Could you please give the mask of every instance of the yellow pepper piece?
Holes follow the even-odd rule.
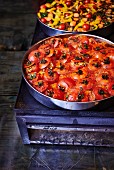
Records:
[[[95,31],[98,27],[98,25],[94,25],[94,29]]]
[[[72,20],[70,17],[69,19],[65,19],[64,22],[65,23],[73,21]]]
[[[52,85],[51,83],[51,87],[54,89],[57,88],[57,83],[53,83]]]
[[[67,12],[68,10],[67,5],[63,3],[64,7],[61,9],[63,12]]]
[[[60,19],[61,18],[57,18],[52,20],[55,21],[51,24],[47,24],[52,27],[53,27],[57,25],[59,23]]]
[[[92,14],[95,14],[93,13],[98,12],[93,8],[93,4],[88,4],[88,6],[91,10]]]
[[[96,26],[95,25],[100,23],[100,20],[96,20],[98,19],[94,20],[96,21],[90,22],[90,25]]]
[[[51,8],[51,4],[50,3],[46,3],[45,5],[47,8]]]
[[[41,17],[40,13],[37,13],[37,15],[40,19]]]
[[[62,14],[60,10],[56,10],[56,12],[54,11],[51,12],[54,14],[55,14],[55,18],[60,17],[61,13]]]
[[[39,12],[41,13],[45,13],[46,11],[45,7],[44,9],[43,7],[42,10],[41,8]]]
[[[81,19],[81,23],[80,21],[74,28],[74,31],[76,31],[78,27],[81,27],[84,23]]]
[[[47,12],[51,12],[57,9],[54,7],[52,8],[47,10]]]
[[[51,7],[52,7],[58,2],[54,1],[51,3]]]
[[[73,7],[77,7],[79,2],[80,1],[76,1],[72,7],[73,9]]]

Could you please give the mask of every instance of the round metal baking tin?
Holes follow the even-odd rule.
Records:
[[[77,102],[73,101],[73,102],[68,101],[60,100],[53,98],[52,98],[41,93],[36,90],[28,81],[25,76],[23,67],[24,63],[24,62],[26,59],[29,53],[34,50],[38,48],[40,44],[44,43],[42,42],[53,37],[61,37],[61,38],[66,36],[70,36],[73,34],[71,33],[69,34],[63,34],[50,37],[47,38],[40,41],[35,44],[25,53],[22,63],[22,74],[26,82],[27,86],[28,89],[30,93],[37,101],[46,106],[50,108],[55,109],[59,107],[60,108],[71,110],[83,110],[91,108],[99,104],[99,103],[105,101],[103,100],[107,100],[112,97],[114,96],[112,96],[108,98],[106,98],[102,100],[98,100],[86,102]],[[83,36],[84,35],[91,37],[92,37],[102,40],[100,41],[104,41],[112,45],[114,45],[114,43],[104,38],[90,34],[79,34]]]

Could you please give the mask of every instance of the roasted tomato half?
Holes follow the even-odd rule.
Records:
[[[40,55],[39,51],[37,50],[32,51],[28,56],[28,59],[29,61],[37,63],[39,59]]]
[[[71,101],[83,102],[87,102],[89,99],[87,94],[85,93],[87,92],[83,92],[85,91],[78,89],[80,88],[76,88],[74,89],[69,89],[66,94],[66,100]]]
[[[67,91],[67,89],[72,87],[75,86],[75,81],[72,79],[68,77],[62,79],[58,82],[58,86],[61,91]]]
[[[54,89],[50,88],[52,89],[47,89],[45,93],[45,95],[46,95],[53,98],[61,100],[64,100],[64,92],[63,92],[59,89]]]
[[[107,86],[108,91],[111,96],[114,96],[114,80],[113,82],[109,82],[109,84]]]
[[[57,81],[58,81],[59,77],[58,73],[53,71],[52,69],[47,69],[44,74],[44,80],[48,82],[53,83]]]
[[[95,99],[97,100],[101,100],[110,96],[108,92],[105,88],[101,87],[97,87],[97,86],[93,88],[93,92],[95,95]]]
[[[36,89],[40,92],[44,92],[48,87],[48,83],[46,81],[42,80],[39,80],[35,82],[34,81],[33,85],[35,88]]]

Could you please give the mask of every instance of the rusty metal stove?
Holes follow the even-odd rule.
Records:
[[[103,146],[114,147],[114,97],[108,100],[102,105],[102,103],[95,107],[91,109],[82,111],[71,111],[63,109],[51,109],[41,104],[32,97],[29,93],[26,87],[26,83],[22,77],[20,88],[15,105],[14,111],[15,111],[17,123],[19,128],[22,139],[24,144],[47,144],[68,145],[72,145],[95,146]],[[32,44],[42,39],[47,37],[40,28],[39,23],[37,23],[33,39]],[[114,36],[113,34],[106,37],[113,41]]]

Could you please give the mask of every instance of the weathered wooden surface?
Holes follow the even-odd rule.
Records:
[[[16,99],[20,85],[21,79],[21,63],[23,56],[25,52],[30,46],[35,27],[36,21],[36,16],[35,11],[32,6],[36,7],[33,2],[37,3],[37,1],[33,1],[29,0],[26,1],[22,0],[0,0],[0,170],[36,170],[76,170],[80,169],[85,170],[114,170],[114,149],[108,148],[98,148],[94,147],[90,148],[88,147],[76,147],[72,149],[68,147],[61,147],[59,148],[55,146],[27,146],[23,145],[13,109]]]
[[[33,3],[34,2],[29,0],[25,2],[21,0],[22,1],[18,1],[16,0],[15,3],[11,0],[9,1],[7,0],[0,3],[0,50],[26,50],[29,46],[30,45],[34,30],[36,20],[36,16],[34,7]]]

